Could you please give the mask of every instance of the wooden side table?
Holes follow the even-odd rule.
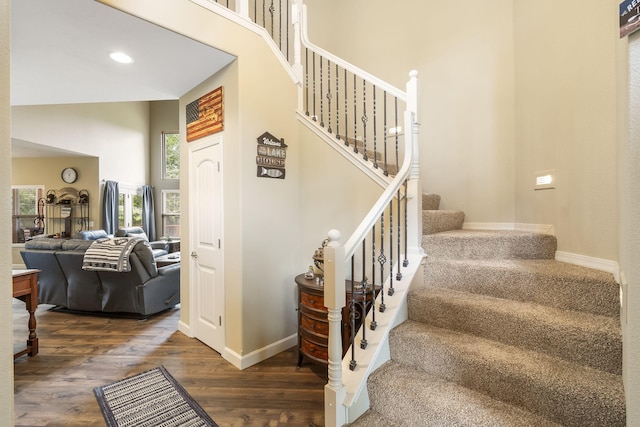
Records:
[[[327,309],[324,305],[324,287],[316,284],[315,279],[306,279],[303,273],[295,277],[295,281],[298,286],[298,348],[299,352],[298,359],[298,366],[302,365],[304,357],[320,363],[328,364],[328,339],[329,329]],[[363,290],[354,290],[354,299],[362,308],[362,313],[356,313],[355,330],[358,330],[365,315],[381,287],[377,286]],[[351,332],[351,324],[349,318],[349,304],[352,295],[351,288],[351,281],[347,279],[346,284],[345,306],[342,311],[342,337],[343,357],[348,349]]]
[[[38,352],[38,340],[36,332],[36,322],[35,313],[38,303],[38,274],[40,270],[33,269],[27,270],[12,270],[13,280],[13,297],[21,300],[25,302],[27,311],[29,312],[29,318],[28,322],[29,332],[26,349],[14,354],[14,359],[26,354],[30,356],[35,356]]]

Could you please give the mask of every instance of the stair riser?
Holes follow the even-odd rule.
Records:
[[[393,360],[406,366],[410,366],[440,378],[488,395],[495,399],[523,408],[566,426],[625,426],[624,395],[622,387],[616,387],[615,376],[603,373],[599,374],[603,388],[607,387],[607,393],[594,393],[594,389],[586,383],[571,380],[563,370],[564,365],[545,367],[545,373],[528,371],[527,361],[519,361],[520,353],[514,354],[512,360],[508,351],[504,349],[502,354],[480,357],[475,349],[462,346],[451,346],[451,343],[436,336],[392,333],[390,337],[391,355]],[[586,370],[585,375],[596,371]]]
[[[424,210],[423,213],[423,233],[427,235],[442,232],[462,229],[464,222],[464,213],[460,211]]]
[[[466,237],[462,237],[455,234],[447,233],[428,235],[423,236],[422,246],[430,259],[458,259],[479,260],[484,259],[489,260],[494,259],[554,259],[557,243],[554,236],[546,235],[509,234],[495,235],[488,235],[484,233],[471,233]]]
[[[423,293],[418,296],[414,294],[409,295],[408,304],[408,314],[410,319],[434,326],[472,334],[511,345],[516,345],[557,357],[616,374],[621,374],[622,358],[622,346],[619,332],[612,324],[608,329],[592,323],[569,323],[557,322],[536,312],[515,313],[504,309],[498,305],[488,305],[427,295]],[[611,324],[613,319],[603,318]]]
[[[513,300],[531,302],[558,308],[578,311],[613,317],[620,317],[619,288],[612,278],[609,280],[593,281],[578,277],[574,278],[550,275],[532,270],[526,263],[547,263],[547,261],[528,261],[505,263],[480,264],[476,262],[464,262],[452,260],[428,260],[424,266],[424,283],[427,287],[449,289]]]
[[[439,210],[440,202],[441,199],[439,195],[435,194],[423,194],[422,197],[422,209],[429,210]]]

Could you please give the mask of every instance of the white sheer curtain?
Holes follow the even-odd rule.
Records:
[[[149,185],[143,185],[142,188],[142,227],[147,235],[150,241],[154,241],[156,238],[155,215],[154,200],[153,191],[153,187]]]

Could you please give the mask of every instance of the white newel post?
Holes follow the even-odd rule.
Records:
[[[346,394],[346,389],[342,382],[342,334],[341,330],[342,316],[342,310],[345,304],[344,248],[339,241],[341,236],[339,230],[331,230],[328,234],[329,241],[324,250],[324,302],[328,311],[329,331],[328,354],[328,382],[325,387],[325,426],[330,427],[342,427],[346,422],[346,413],[343,404]]]
[[[407,137],[411,138],[410,142],[412,149],[412,159],[407,186],[407,240],[408,252],[414,254],[422,252],[422,182],[420,178],[419,135],[418,110],[418,71],[412,70],[409,74],[409,80],[406,85],[407,107],[404,118]]]

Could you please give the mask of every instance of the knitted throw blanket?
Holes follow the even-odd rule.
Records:
[[[103,238],[95,240],[86,251],[84,256],[82,270],[102,271],[128,272],[132,269],[129,263],[129,256],[134,247],[141,239],[137,238],[123,237],[118,237],[114,238]]]

